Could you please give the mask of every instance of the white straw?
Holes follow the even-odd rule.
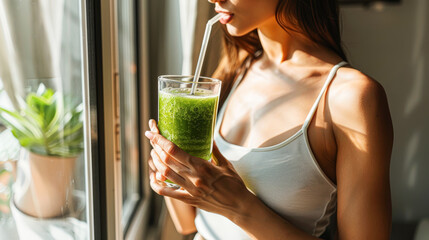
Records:
[[[201,48],[195,72],[191,91],[190,95],[194,95],[196,86],[198,82],[201,72],[202,65],[204,61],[205,56],[210,35],[213,24],[214,24],[219,21],[222,15],[223,14],[218,14],[212,18],[207,22],[205,31]]]

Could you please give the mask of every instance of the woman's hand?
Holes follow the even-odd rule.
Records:
[[[242,180],[233,168],[232,164],[222,157],[215,145],[214,152],[218,160],[217,165],[200,158],[194,157],[188,154],[159,134],[159,131],[154,120],[149,120],[149,126],[151,130],[144,133],[150,141],[153,147],[149,161],[149,171],[151,187],[157,193],[161,195],[174,198],[204,210],[220,214],[232,220],[236,217],[245,214],[249,209],[246,203],[252,198],[256,198],[246,187]],[[180,190],[165,186],[164,181],[166,178],[181,186]]]
[[[218,161],[216,165],[203,159],[191,156],[169,141],[159,134],[158,129],[154,120],[150,120],[149,124],[151,131],[147,131],[145,134],[150,141],[153,147],[149,161],[149,167],[150,183],[153,190],[157,193],[161,195],[179,200],[196,207],[204,210],[222,215],[226,217],[239,226],[248,234],[251,239],[316,239],[293,226],[269,208],[253,194],[247,189],[243,181],[233,168],[232,164],[221,155],[215,145],[213,149],[215,155]],[[167,186],[164,182],[166,178],[181,186],[179,190]]]

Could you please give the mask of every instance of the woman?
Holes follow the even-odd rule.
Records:
[[[393,138],[393,131],[387,102],[384,90],[376,81],[349,66],[341,45],[337,2],[333,0],[210,0],[215,6],[216,11],[223,14],[221,22],[227,28],[224,55],[215,77],[224,80],[221,106],[215,131],[214,157],[219,162],[215,165],[187,154],[159,134],[155,121],[151,120],[149,124],[151,129],[146,135],[154,147],[149,161],[151,186],[155,192],[164,196],[177,229],[184,234],[196,231],[205,239],[305,239],[330,238],[347,239],[389,239],[391,216],[389,169]],[[162,182],[167,178],[183,187],[178,190],[168,188]],[[329,236],[328,229],[334,225],[337,230],[334,236]]]

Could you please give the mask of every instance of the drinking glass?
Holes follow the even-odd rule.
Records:
[[[168,139],[190,155],[210,161],[212,154],[214,128],[216,120],[221,85],[221,81],[216,79],[205,77],[200,77],[197,83],[193,83],[193,76],[169,75],[163,75],[158,77],[158,125],[161,135]],[[178,188],[180,186],[168,180],[165,183],[170,187]],[[194,86],[193,95],[191,92]]]

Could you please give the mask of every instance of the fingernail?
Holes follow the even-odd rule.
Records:
[[[153,121],[153,119],[150,119],[149,122],[149,126],[152,131],[153,128],[153,124],[154,126]]]
[[[156,175],[156,179],[159,181],[163,181],[161,173],[157,172]]]
[[[152,140],[153,136],[154,136],[152,132],[150,131],[146,131],[145,134],[146,137]]]

